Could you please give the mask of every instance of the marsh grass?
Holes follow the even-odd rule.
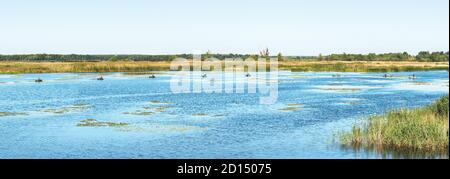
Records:
[[[379,63],[373,62],[335,62],[331,61],[327,62],[315,61],[310,61],[306,62],[300,62],[282,63],[280,66],[281,69],[287,69],[293,72],[397,72],[420,71],[443,70],[449,70],[448,64],[442,63],[411,62],[383,62]]]
[[[351,132],[340,135],[340,140],[344,147],[349,147],[355,149],[361,149],[374,150],[377,152],[385,154],[391,152],[395,155],[410,154],[414,156],[431,156],[436,155],[440,156],[445,155],[448,157],[449,145],[449,97],[445,96],[428,106],[422,108],[412,109],[403,109],[391,111],[383,115],[370,117],[366,123],[361,125],[355,125]]]
[[[107,72],[137,72],[160,71],[168,71],[170,68],[170,62],[144,62],[122,61],[115,62],[0,62],[0,74],[10,74],[33,73],[63,73],[72,72],[83,73],[94,72],[98,73]]]
[[[123,72],[131,74],[134,73],[149,74],[153,71],[170,71],[171,61],[114,61],[92,62],[26,62],[2,61],[0,64],[0,74],[12,74],[35,73],[84,73]],[[378,61],[354,61],[350,62],[330,61],[298,60],[287,60],[285,61],[280,61],[279,66],[281,70],[290,70],[294,72],[305,72],[309,71],[328,72],[388,72],[411,71],[442,70],[449,70],[449,62],[429,62],[407,61],[396,62],[390,61],[376,62]],[[270,71],[269,66],[270,66],[269,62],[266,65],[267,70]]]

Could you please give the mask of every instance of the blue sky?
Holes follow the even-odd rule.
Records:
[[[214,53],[257,53],[260,49],[268,47],[274,53],[281,52],[286,55],[312,55],[336,53],[403,52],[416,53],[421,50],[440,51],[449,51],[449,0],[266,0],[70,0],[0,0],[0,54],[58,53],[63,54],[165,54],[203,52],[209,50]]]

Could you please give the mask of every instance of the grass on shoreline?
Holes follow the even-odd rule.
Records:
[[[136,72],[159,71],[166,71],[170,69],[170,62],[144,62],[122,61],[117,62],[0,62],[0,74],[11,74],[34,73],[66,73],[75,72],[79,73],[98,72],[96,73],[105,72]]]
[[[73,72],[77,73],[94,72],[100,73],[103,72],[138,72],[161,71],[170,71],[170,61],[138,61],[115,61],[93,62],[23,62],[5,61],[0,63],[0,74],[11,74],[34,73],[68,73]],[[449,62],[423,62],[411,61],[389,62],[384,61],[382,62],[362,62],[360,61],[350,62],[328,61],[294,60],[279,61],[279,69],[284,70],[290,70],[294,72],[305,72],[309,71],[320,72],[387,72],[410,71],[443,70],[449,70]]]
[[[344,147],[352,148],[357,150],[362,148],[369,150],[374,150],[380,153],[390,152],[399,153],[406,153],[424,155],[428,156],[443,155],[448,157],[449,145],[449,98],[448,95],[427,106],[415,109],[403,109],[391,111],[383,115],[370,117],[365,125],[355,125],[351,132],[340,135],[340,140]]]
[[[448,70],[449,68],[448,62],[424,62],[410,61],[394,62],[390,61],[384,62],[372,62],[365,61],[353,62],[325,61],[327,62],[319,61],[308,61],[304,62],[289,62],[281,63],[280,68],[289,69],[294,72],[310,72],[308,71],[317,72],[398,72],[419,71],[442,70]]]

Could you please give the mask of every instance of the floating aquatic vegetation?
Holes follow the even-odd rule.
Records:
[[[213,117],[224,117],[228,115],[223,114],[217,114],[212,116]]]
[[[168,102],[163,102],[156,100],[150,101],[151,104],[158,105],[164,105],[173,104]]]
[[[145,110],[150,110],[155,108],[153,107],[146,106],[142,108]]]
[[[287,112],[292,111],[297,111],[301,109],[297,107],[287,107],[279,109],[279,111]]]
[[[43,112],[50,113],[59,114],[63,114],[69,112],[70,110],[66,108],[63,108],[59,109],[45,109],[40,111]]]
[[[277,110],[285,112],[297,111],[305,108],[302,108],[306,105],[302,104],[296,103],[291,103],[289,104],[288,104],[283,108]]]
[[[165,112],[168,107],[163,106],[159,106],[161,107],[158,107],[154,109],[156,113],[157,112]]]
[[[42,112],[58,114],[62,114],[72,112],[80,112],[85,110],[91,107],[90,105],[86,104],[75,104],[71,106],[69,106],[58,108],[51,108],[40,110]]]
[[[416,85],[432,85],[432,83],[428,82],[424,82],[416,81],[411,84]]]
[[[126,112],[122,114],[131,115],[146,116],[147,116],[155,114],[153,112],[143,111],[138,111],[140,110],[133,112]]]
[[[362,91],[362,89],[360,88],[324,88],[320,90],[329,91],[344,92],[355,92]]]
[[[98,121],[95,119],[86,119],[81,121],[76,125],[79,127],[119,127],[126,126],[130,125],[128,123],[124,123],[120,122],[121,123],[113,122],[104,122]]]
[[[152,115],[156,113],[159,113],[166,112],[167,109],[171,107],[169,106],[145,106],[141,108],[143,109],[141,110],[137,110],[133,112],[125,112],[122,114],[132,115],[136,115],[145,116]],[[158,101],[153,101],[150,103],[155,104],[165,104],[167,103],[162,103]]]
[[[29,114],[21,112],[20,112],[0,112],[0,117],[13,116],[22,116],[26,115],[25,116]]]
[[[348,101],[344,102],[337,103],[339,104],[348,105],[352,105],[365,104],[363,102],[357,101]]]
[[[289,107],[300,107],[305,106],[303,104],[293,103],[289,104],[286,105]]]
[[[193,116],[202,117],[208,116],[208,114],[202,113],[195,113],[197,114],[193,114]]]

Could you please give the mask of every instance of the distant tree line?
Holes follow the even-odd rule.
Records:
[[[431,53],[427,51],[422,51],[424,52],[420,52],[416,57],[417,60],[420,61],[431,61],[436,62],[449,61],[449,52],[443,53],[445,52],[433,52]]]
[[[371,53],[366,55],[360,54],[334,54],[326,56],[319,55],[317,58],[318,60],[331,61],[405,61],[412,60],[428,62],[444,62],[449,61],[449,52],[443,53],[445,52],[433,52],[431,53],[427,51],[422,51],[416,56],[408,54],[407,52],[399,53],[389,53],[379,54]]]
[[[0,55],[0,61],[44,61],[67,62],[73,62],[84,61],[88,62],[107,61],[167,61],[172,60],[178,57],[183,58],[192,58],[192,55],[188,54],[174,55],[81,55],[73,54],[69,55],[49,54],[33,54],[31,55]]]
[[[398,53],[391,53],[377,54],[373,53],[365,54],[348,54],[344,53],[342,54],[338,54],[324,55],[320,54],[317,56],[289,56],[285,59],[300,60],[308,60],[331,61],[411,61],[434,62],[449,62],[449,52],[435,52],[421,51],[416,56],[406,53],[408,52]]]
[[[264,51],[261,51],[259,55],[244,54],[212,54],[209,52],[202,54],[202,60],[212,57],[222,60],[229,58],[240,58],[244,59],[251,58],[255,59],[272,57],[281,60],[289,59],[294,60],[312,60],[335,61],[405,61],[412,60],[430,62],[445,62],[449,61],[449,52],[432,52],[424,51],[415,56],[407,53],[393,53],[377,54],[373,53],[367,54],[339,54],[312,56],[289,56],[283,57],[280,52],[277,56],[269,56],[268,50]],[[84,61],[92,62],[101,61],[170,61],[177,58],[193,59],[193,54],[163,55],[81,55],[73,54],[69,55],[49,54],[33,54],[31,55],[0,55],[0,61],[37,61],[71,62]]]

